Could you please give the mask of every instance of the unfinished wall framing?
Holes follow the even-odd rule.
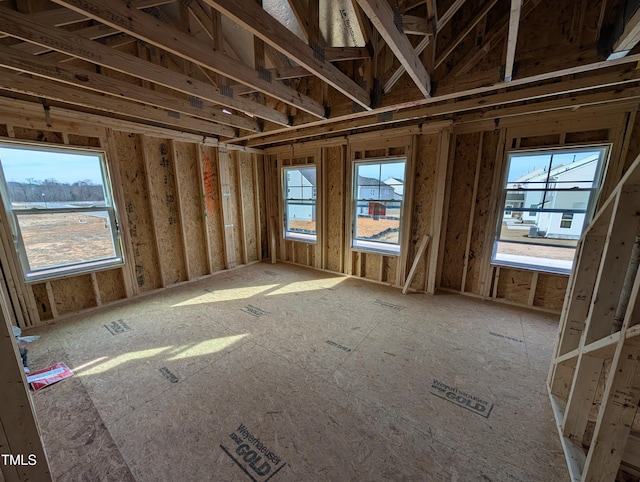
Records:
[[[581,241],[580,251],[570,283],[560,322],[558,340],[548,380],[548,387],[564,451],[573,480],[615,480],[620,468],[636,476],[640,476],[640,442],[638,404],[640,397],[640,352],[639,335],[640,252],[640,156],[603,205]]]
[[[447,181],[448,202],[444,216],[446,228],[441,268],[441,288],[470,295],[557,313],[561,310],[569,276],[493,265],[491,261],[492,249],[499,214],[505,155],[511,149],[530,149],[602,144],[611,144],[610,159],[599,199],[600,204],[606,198],[622,175],[628,158],[632,154],[629,144],[635,124],[635,105],[630,105],[614,113],[609,109],[592,109],[579,115],[572,113],[550,113],[505,120],[499,126],[486,124],[486,128],[474,129],[472,124],[462,125],[454,130],[455,143]]]
[[[448,145],[449,121],[421,128],[395,129],[296,145],[266,150],[272,161],[269,176],[270,205],[277,206],[274,225],[278,227],[275,236],[277,260],[358,277],[371,281],[402,287],[424,234],[439,239],[440,211],[444,194],[444,175],[448,154]],[[352,164],[353,160],[395,158],[402,157],[407,159],[404,217],[401,229],[401,256],[387,255],[352,248]],[[314,244],[285,239],[282,226],[282,188],[280,174],[282,166],[313,163],[318,168],[318,212],[322,213],[318,220],[318,242]],[[433,242],[419,263],[410,286],[412,290],[425,291],[435,289],[435,268],[439,242]]]
[[[166,130],[145,129],[125,122],[132,130],[100,127],[95,115],[90,123],[81,123],[71,111],[50,120],[52,126],[47,126],[40,111],[37,115],[26,115],[23,110],[7,105],[0,120],[6,138],[83,147],[102,148],[105,152],[120,223],[125,265],[113,268],[25,284],[13,244],[6,213],[0,214],[1,255],[12,309],[20,326],[29,327],[161,289],[213,274],[224,269],[261,260],[264,251],[262,239],[266,232],[264,209],[259,196],[264,180],[263,158],[258,151],[218,147],[215,142],[198,142],[195,136],[185,136]],[[30,109],[27,102],[21,106]]]

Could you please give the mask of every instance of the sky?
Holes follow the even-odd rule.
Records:
[[[404,172],[405,166],[404,162],[400,163],[394,163],[386,163],[370,165],[364,165],[362,164],[358,165],[358,174],[365,177],[370,177],[376,179],[380,178],[383,181],[391,177],[402,180],[404,180],[405,176]]]
[[[508,181],[512,181],[521,177],[524,175],[537,169],[541,169],[549,166],[551,155],[513,155],[511,158],[511,163],[509,167]],[[569,164],[575,161],[599,152],[600,151],[582,151],[563,154],[553,153],[553,167],[563,164]]]
[[[59,182],[71,184],[78,181],[90,180],[95,184],[102,184],[102,177],[99,157],[95,155],[90,155],[29,149],[0,146],[0,160],[6,181],[25,182],[30,178],[40,181],[47,179],[54,179]]]

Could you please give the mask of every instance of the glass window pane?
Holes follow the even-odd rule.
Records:
[[[316,209],[315,202],[311,201],[297,201],[293,200],[287,202],[285,206],[286,230],[293,232],[309,234],[316,234]]]
[[[92,261],[115,257],[116,252],[110,224],[109,213],[105,211],[94,211],[96,212],[71,213],[21,214],[16,215],[30,267],[32,270]]]
[[[356,213],[355,235],[356,239],[396,244],[399,242],[401,202],[357,202]]]
[[[79,206],[93,206],[104,207],[106,199],[101,166],[101,159],[99,155],[66,151],[55,152],[25,147],[1,146],[0,151],[0,158],[11,204],[14,209],[45,208],[61,208]]]

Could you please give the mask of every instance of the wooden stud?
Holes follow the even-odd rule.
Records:
[[[498,147],[494,167],[494,176],[492,186],[491,198],[489,206],[494,206],[486,220],[486,225],[484,241],[485,248],[482,254],[480,268],[479,281],[481,289],[481,297],[488,298],[491,292],[493,269],[491,265],[492,250],[486,247],[492,247],[496,237],[497,224],[502,208],[499,203],[501,198],[504,163],[506,144],[506,129],[501,129],[499,134]],[[494,296],[496,290],[494,288]]]
[[[214,271],[211,253],[211,240],[209,230],[209,224],[211,221],[208,215],[205,199],[206,193],[203,166],[203,151],[202,153],[203,146],[198,146],[197,151],[197,162],[199,182],[200,189],[198,195],[199,195],[201,210],[201,214],[203,222],[202,225],[204,233],[205,245],[205,251],[207,260],[208,274],[212,274]]]
[[[256,234],[256,240],[257,260],[263,260],[262,247],[262,222],[260,205],[261,205],[259,184],[260,184],[258,165],[258,160],[256,155],[252,155],[252,161],[251,159],[254,190],[253,189],[254,198],[255,228]],[[268,203],[267,198],[263,202]]]
[[[493,289],[492,287],[491,298],[494,300],[498,299],[497,298],[498,286],[500,274],[500,266],[496,266],[494,270]]]
[[[106,153],[107,164],[112,183],[112,190],[120,227],[119,234],[122,248],[125,258],[125,264],[122,268],[122,276],[125,287],[126,296],[129,298],[138,294],[139,290],[136,280],[134,255],[132,248],[132,242],[129,230],[128,216],[126,209],[126,202],[122,188],[122,180],[119,165],[120,161],[117,156],[117,148],[114,133],[111,129],[107,129],[105,137],[100,138],[101,149]]]
[[[478,153],[475,171],[473,188],[471,202],[468,226],[464,258],[464,262],[460,292],[465,292],[466,280],[468,271],[468,267],[470,252],[471,241],[474,225],[476,202],[478,191],[480,172],[482,161],[483,142],[484,138],[483,133],[481,133],[478,149]]]
[[[171,165],[175,175],[175,186],[177,198],[177,211],[178,223],[181,235],[182,245],[183,261],[185,268],[186,279],[191,280],[192,278],[187,245],[188,247],[188,241],[185,228],[182,209],[182,202],[185,201],[184,193],[181,192],[180,183],[178,176],[179,168],[177,158],[178,156],[175,141],[169,139],[169,143],[171,147]]]
[[[538,282],[539,272],[535,271],[532,275],[531,283],[530,288],[528,302],[527,301],[528,306],[533,306],[535,298],[537,285]]]
[[[219,202],[221,207],[222,215],[220,218],[223,225],[223,245],[225,269],[230,269],[236,266],[237,263],[235,251],[235,242],[233,234],[233,219],[231,215],[231,202],[230,181],[229,176],[231,167],[229,164],[229,152],[218,148],[216,158],[218,173],[218,177],[220,181],[219,192]]]
[[[96,304],[97,306],[101,306],[102,302],[100,290],[95,272],[90,272],[92,286]]]
[[[404,147],[406,161],[405,170],[405,177],[403,199],[402,225],[400,229],[400,239],[401,243],[400,250],[400,256],[397,263],[398,272],[396,278],[396,286],[403,286],[409,257],[409,248],[411,240],[412,227],[413,197],[417,151],[417,140],[415,134],[409,138],[408,142]]]
[[[150,178],[149,173],[151,169],[151,161],[149,157],[149,150],[147,146],[146,136],[141,138],[141,149],[143,156],[143,162],[146,184],[148,192],[149,214],[151,219],[153,238],[153,246],[155,247],[158,265],[158,271],[160,279],[160,284],[162,288],[166,287],[166,282],[161,254],[162,250],[158,240],[158,227],[154,219],[153,192],[153,187]]]
[[[232,162],[235,162],[236,173],[237,201],[239,222],[240,234],[240,238],[242,258],[241,263],[246,265],[248,262],[247,242],[245,238],[247,230],[245,215],[245,209],[243,199],[243,193],[244,189],[242,181],[242,164],[237,155],[236,155]]]
[[[45,286],[45,287],[47,294],[49,305],[52,313],[53,319],[55,319],[59,317],[57,306],[53,291],[52,286],[50,281],[46,281]]]
[[[438,149],[438,159],[436,169],[436,181],[433,207],[431,235],[433,240],[431,244],[431,256],[429,262],[429,270],[427,278],[427,293],[434,294],[436,290],[440,285],[444,252],[440,247],[444,242],[446,234],[447,211],[449,203],[449,189],[453,166],[451,145],[455,146],[455,136],[450,129],[444,129],[441,134]]]

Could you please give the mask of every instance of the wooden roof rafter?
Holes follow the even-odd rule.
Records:
[[[323,81],[366,109],[370,109],[371,100],[369,94],[362,88],[316,52],[274,18],[257,5],[251,2],[240,5],[230,0],[203,0],[208,4],[222,13],[294,61],[308,70]]]
[[[189,35],[164,25],[159,25],[155,18],[139,11],[128,9],[125,3],[113,1],[106,4],[97,0],[53,0],[59,4],[83,13],[97,20],[115,27],[136,37],[234,80],[244,84],[317,117],[324,118],[325,108],[316,101],[295,91],[278,82],[271,82],[267,79],[263,79],[258,71],[209,48]]]
[[[284,114],[243,98],[229,98],[214,87],[139,58],[110,48],[66,31],[36,24],[28,17],[6,9],[0,9],[0,30],[22,40],[34,42],[87,61],[120,71],[163,86],[234,109],[284,125],[289,125],[289,120]]]
[[[422,94],[426,97],[430,97],[431,89],[431,79],[418,55],[414,50],[412,45],[406,35],[399,30],[394,18],[394,13],[387,0],[357,0],[360,6],[393,52]]]

